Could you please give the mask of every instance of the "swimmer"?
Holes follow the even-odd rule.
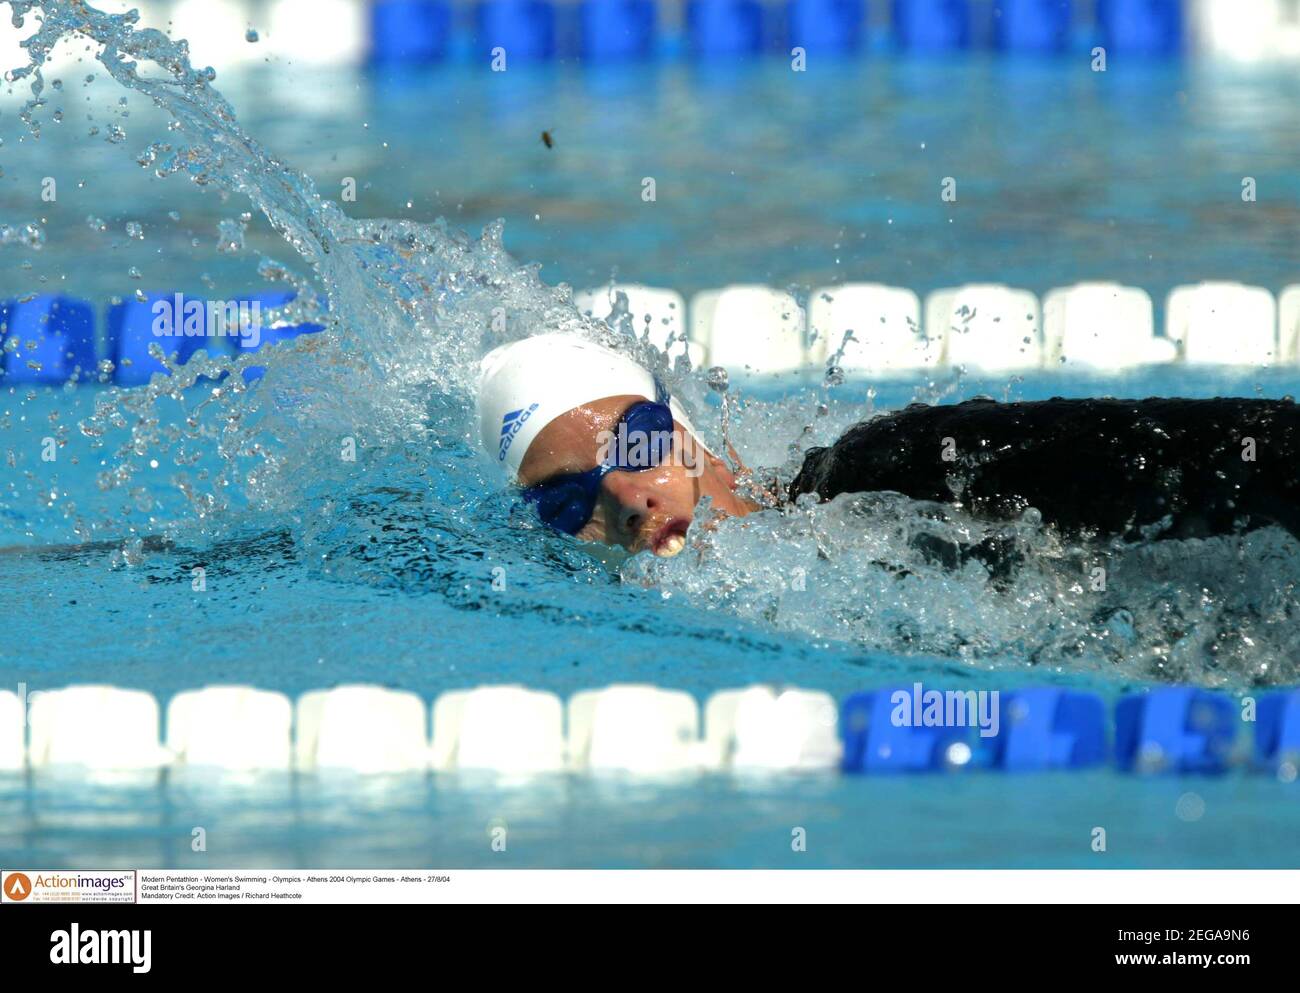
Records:
[[[805,493],[825,502],[843,493],[894,492],[916,500],[948,505],[989,520],[1014,520],[1031,507],[1065,537],[1132,540],[1220,536],[1272,524],[1300,537],[1300,409],[1290,400],[1240,399],[1059,399],[1005,404],[986,399],[941,406],[915,405],[856,424],[829,447],[811,449],[782,499],[787,505]],[[700,441],[685,411],[652,373],[625,356],[573,334],[546,334],[498,347],[482,361],[479,406],[483,445],[550,527],[585,540],[671,557],[683,550],[696,505],[706,495],[719,516],[745,516],[759,506],[738,493],[736,473]]]

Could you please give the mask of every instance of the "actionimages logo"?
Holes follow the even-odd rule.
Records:
[[[7,871],[0,875],[0,901],[7,903],[29,902],[92,903],[133,903],[136,897],[136,877],[134,871],[96,871],[82,870],[65,872],[25,871]]]
[[[20,871],[7,874],[4,878],[3,891],[5,898],[16,902],[24,900],[31,894],[31,882],[29,877]]]

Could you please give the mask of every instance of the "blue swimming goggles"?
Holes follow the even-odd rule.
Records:
[[[604,477],[614,471],[637,472],[659,466],[671,450],[674,421],[667,391],[656,377],[656,401],[637,401],[627,409],[612,430],[616,438],[646,439],[647,444],[623,445],[615,442],[611,455],[604,463],[584,472],[557,476],[523,490],[524,500],[535,505],[540,518],[546,524],[569,535],[576,535],[591,520]]]

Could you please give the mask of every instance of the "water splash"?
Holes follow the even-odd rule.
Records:
[[[804,498],[790,511],[766,511],[716,527],[693,528],[691,549],[674,559],[639,557],[623,565],[623,579],[662,590],[665,596],[745,616],[793,632],[905,655],[944,657],[987,668],[1021,667],[1048,672],[1089,671],[1116,677],[1229,686],[1294,682],[1300,678],[1300,545],[1281,529],[1269,528],[1240,537],[1141,544],[1069,544],[1041,525],[1035,511],[1011,523],[992,523],[888,493],[843,496],[821,506]],[[966,556],[958,550],[982,545],[995,547],[996,557]]]
[[[38,138],[46,88],[42,67],[58,44],[77,35],[98,45],[95,57],[117,83],[154,101],[172,120],[166,140],[151,142],[137,160],[160,178],[183,176],[201,189],[246,197],[296,253],[302,270],[265,258],[259,269],[264,278],[289,284],[298,298],[270,315],[272,322],[324,324],[324,332],[282,347],[234,358],[202,353],[171,373],[140,389],[107,392],[79,426],[94,459],[105,461],[99,488],[136,495],[98,521],[87,515],[71,521],[74,532],[84,540],[122,530],[174,533],[195,524],[218,529],[236,509],[274,511],[301,504],[306,489],[352,475],[341,449],[377,454],[402,443],[473,445],[470,395],[478,358],[492,344],[547,330],[569,330],[601,338],[663,365],[649,347],[575,312],[568,288],[542,284],[535,266],[521,266],[504,250],[499,222],[474,240],[444,223],[349,218],[335,202],[321,196],[310,178],[279,160],[240,127],[233,109],[214,86],[215,70],[191,66],[187,43],[138,26],[135,11],[113,16],[80,2],[13,0],[14,24],[40,24],[23,43],[31,61],[7,73],[9,82],[30,81],[31,94],[20,115]],[[155,463],[176,465],[172,487],[190,513],[162,513],[166,501],[141,500],[139,480]],[[219,226],[217,251],[240,251],[243,225],[235,220]],[[250,389],[239,373],[253,365],[268,369],[263,383]],[[162,412],[169,403],[180,405],[179,418]]]

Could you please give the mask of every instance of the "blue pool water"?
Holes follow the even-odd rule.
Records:
[[[1237,67],[1205,62],[1113,63],[1106,73],[1089,72],[1086,60],[995,59],[973,54],[946,61],[874,57],[818,63],[799,75],[778,59],[726,67],[673,62],[592,69],[573,64],[522,67],[498,74],[459,64],[388,78],[345,67],[316,69],[277,62],[216,73],[244,128],[281,158],[314,178],[322,195],[339,201],[345,176],[359,183],[351,216],[447,220],[471,233],[502,217],[507,248],[521,261],[539,263],[545,280],[586,288],[619,277],[690,293],[734,282],[761,282],[802,292],[847,280],[874,280],[918,291],[990,279],[1039,292],[1084,279],[1116,279],[1148,289],[1159,307],[1170,287],[1202,279],[1233,279],[1277,289],[1300,278],[1294,239],[1300,195],[1300,81],[1288,66]],[[164,115],[134,93],[120,118],[121,90],[93,62],[63,72],[65,121],[33,141],[12,112],[0,117],[7,167],[0,191],[7,224],[45,217],[46,246],[0,271],[0,292],[10,296],[53,285],[100,302],[138,289],[173,288],[230,296],[257,286],[256,251],[287,260],[293,255],[259,215],[251,218],[244,253],[217,253],[217,223],[249,210],[249,203],[206,194],[177,176],[163,184],[134,161],[139,150],[167,135]],[[61,183],[59,209],[41,211],[18,182],[22,175],[46,176],[71,167],[76,182]],[[1258,203],[1241,202],[1242,177],[1257,179]],[[957,179],[957,205],[940,202],[940,182]],[[656,203],[639,199],[644,176],[657,179]],[[113,123],[129,135],[119,146],[104,140]],[[111,253],[104,265],[85,267],[86,253]],[[81,104],[98,110],[91,137]],[[130,220],[143,225],[143,240],[124,234]],[[26,91],[16,85],[5,104],[15,108]],[[539,139],[544,128],[554,133],[553,150]]]
[[[246,393],[205,380],[186,389],[0,388],[0,587],[6,609],[0,685],[36,690],[92,681],[149,690],[159,698],[209,683],[245,683],[293,694],[346,682],[375,682],[422,694],[513,681],[563,694],[616,682],[647,682],[695,694],[768,681],[845,694],[902,680],[993,690],[1049,682],[1116,696],[1152,682],[1192,682],[1238,693],[1296,682],[1295,545],[1268,532],[1243,542],[1186,543],[1155,561],[1132,560],[1105,616],[1076,597],[1048,538],[1040,536],[1043,565],[1008,594],[930,570],[895,598],[845,545],[825,564],[810,562],[787,521],[764,514],[664,566],[602,561],[524,521],[472,445],[466,387],[489,311],[504,300],[521,330],[573,319],[563,300],[493,243],[461,242],[426,224],[439,215],[473,231],[501,216],[512,255],[542,264],[545,283],[598,284],[614,274],[689,292],[741,279],[797,289],[864,277],[922,290],[986,277],[1039,290],[1085,278],[1120,278],[1154,293],[1196,278],[1235,278],[1276,288],[1296,278],[1297,86],[1292,76],[1170,65],[1097,77],[1069,63],[995,64],[974,59],[946,64],[870,60],[796,78],[774,61],[718,75],[678,65],[589,75],[563,66],[494,79],[458,66],[397,84],[339,69],[324,80],[276,66],[216,80],[259,147],[246,154],[200,87],[176,134],[142,95],[120,88],[98,64],[62,72],[69,113],[34,140],[11,111],[28,98],[24,81],[4,96],[4,224],[43,217],[44,247],[4,246],[3,295],[55,288],[104,304],[137,289],[180,287],[216,296],[259,286],[258,256],[270,255],[328,294],[333,323],[318,345],[271,354],[266,379]],[[113,787],[0,778],[0,864],[191,866],[1290,866],[1297,863],[1296,785],[1239,772],[1217,779],[1138,779],[1099,770],[1081,775],[723,778],[663,782],[558,778],[514,786],[437,778]],[[823,386],[815,377],[741,386],[736,443],[758,464],[781,465],[793,440],[826,441],[867,411],[971,396],[1296,394],[1300,371],[1164,369],[1122,377],[1040,374],[988,382],[963,377]],[[335,199],[343,176],[361,180],[348,217],[407,219],[385,229],[347,221],[280,160],[314,177],[323,196]],[[150,142],[188,143],[198,157],[153,165],[202,179],[157,178],[134,160]],[[678,383],[713,433],[717,407],[696,375]],[[217,251],[217,224],[250,213],[242,251]],[[806,599],[778,596],[774,580],[800,563],[810,568]],[[34,205],[25,182],[60,175],[58,207]],[[509,853],[491,853],[487,829],[501,819],[512,825]],[[959,210],[939,203],[938,183],[958,177]],[[1241,204],[1240,177],[1257,177],[1261,202]],[[660,199],[641,204],[639,180],[655,174]],[[208,853],[189,852],[192,827],[208,828]],[[790,852],[794,826],[809,829],[808,852]],[[39,459],[43,437],[61,441],[54,464]],[[358,441],[357,462],[338,458],[341,437]],[[190,589],[193,565],[207,568],[207,592]],[[1089,847],[1096,826],[1111,838],[1105,855]],[[300,258],[258,211],[300,242]],[[506,569],[508,590],[492,590],[492,568]],[[175,543],[162,552],[139,542],[155,535]],[[902,541],[872,554],[906,556]]]

